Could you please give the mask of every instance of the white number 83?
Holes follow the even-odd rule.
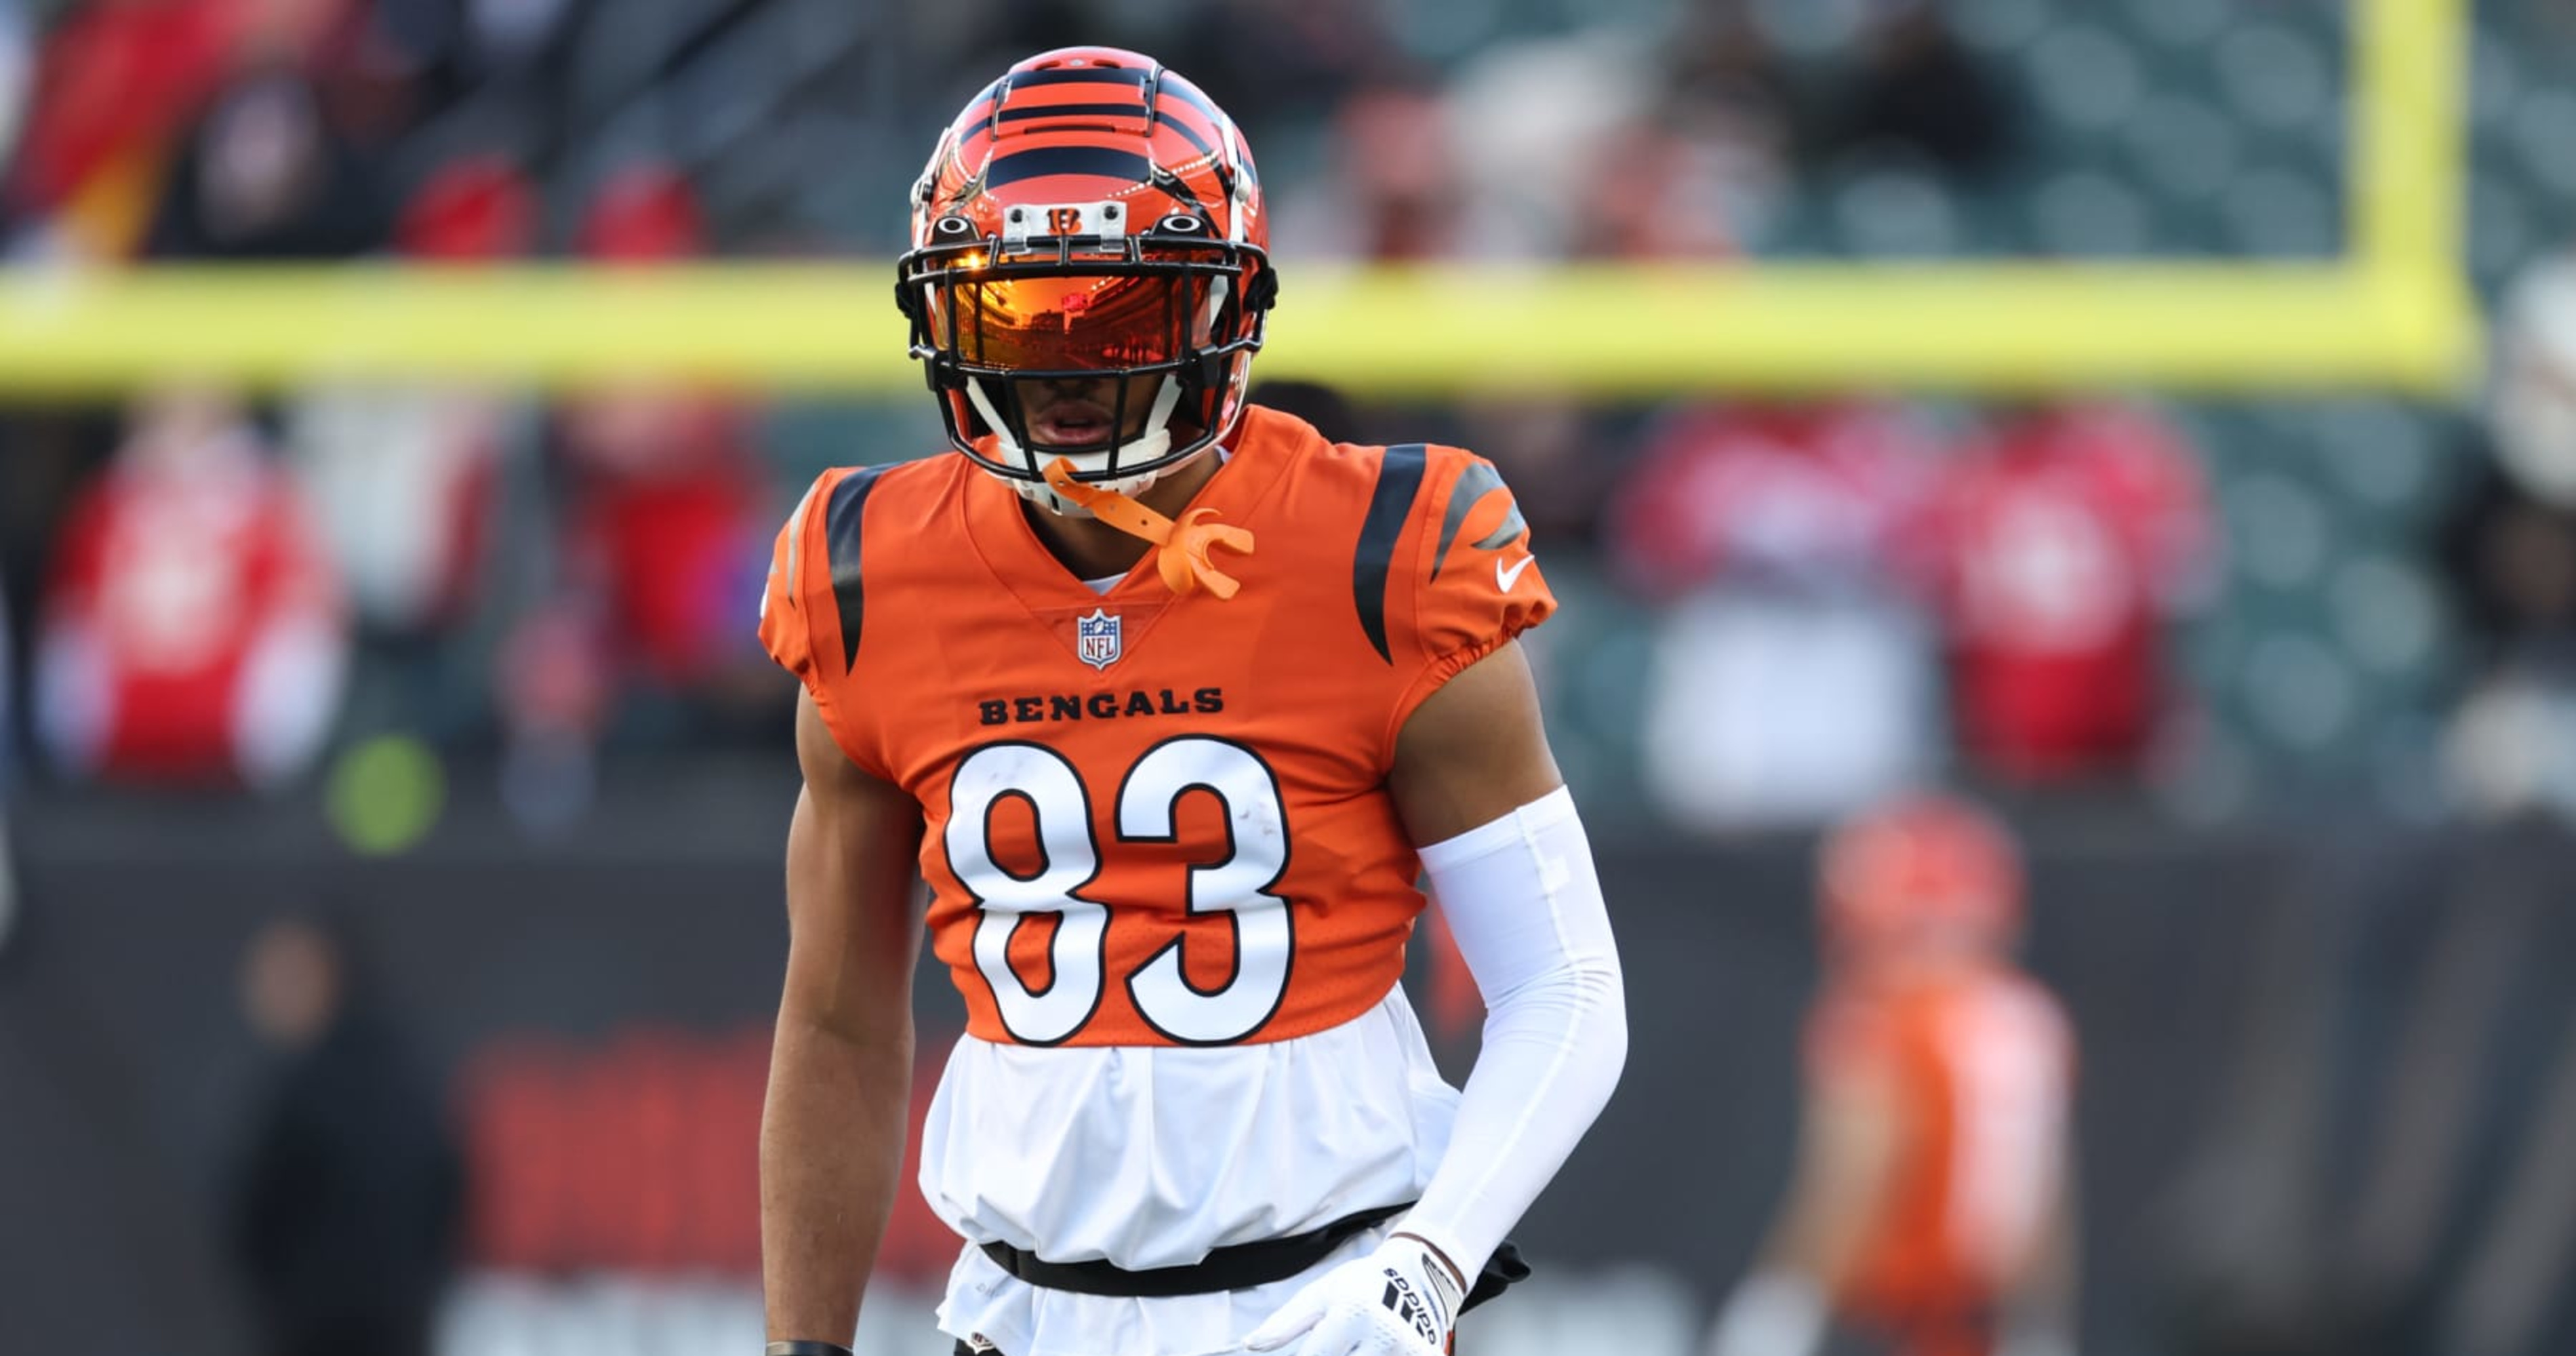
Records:
[[[1079,1033],[1096,1012],[1104,992],[1109,905],[1079,895],[1101,870],[1088,790],[1070,762],[1050,748],[1007,741],[980,747],[963,760],[952,776],[944,845],[950,868],[981,909],[973,946],[978,969],[993,991],[1003,1024],[1015,1041],[1032,1045],[1056,1045]],[[1265,1025],[1284,999],[1293,945],[1293,920],[1286,899],[1269,892],[1285,870],[1289,843],[1277,779],[1253,751],[1228,740],[1185,735],[1149,748],[1122,779],[1116,800],[1118,842],[1173,843],[1177,806],[1192,790],[1214,794],[1224,807],[1231,849],[1221,861],[1189,867],[1184,889],[1188,915],[1230,914],[1235,946],[1229,980],[1210,991],[1195,987],[1184,968],[1179,934],[1124,978],[1136,1011],[1157,1032],[1181,1044],[1223,1044],[1244,1040]],[[1005,798],[1021,798],[1030,808],[1044,863],[1033,875],[1017,875],[995,862],[988,832],[992,811]],[[1024,919],[1041,913],[1058,916],[1049,951],[1050,981],[1042,988],[1030,988],[1008,961],[1009,942]]]

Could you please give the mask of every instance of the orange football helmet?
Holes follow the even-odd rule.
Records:
[[[1046,486],[1044,465],[1066,456],[1079,482],[1130,495],[1219,442],[1240,420],[1249,367],[1278,287],[1267,256],[1267,217],[1252,157],[1233,121],[1194,85],[1149,57],[1122,49],[1077,46],[1025,59],[976,96],[943,134],[912,194],[912,248],[899,262],[897,297],[954,447],[1028,496],[1066,513],[1081,511]],[[1015,381],[1117,379],[1117,402],[1104,437],[1082,446],[1033,448]],[[1132,400],[1149,400],[1140,429],[1124,437]]]
[[[1819,919],[1829,950],[1845,957],[1876,957],[1932,950],[2000,952],[2012,946],[2022,922],[2024,886],[2019,854],[2008,831],[1993,816],[1955,797],[1919,793],[1864,812],[1832,831],[1819,852]]]

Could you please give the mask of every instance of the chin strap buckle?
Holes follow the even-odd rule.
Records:
[[[1254,535],[1246,529],[1214,523],[1215,509],[1191,509],[1176,521],[1125,495],[1075,481],[1070,460],[1059,456],[1044,469],[1045,480],[1057,494],[1091,512],[1100,522],[1157,546],[1157,572],[1174,595],[1186,596],[1202,586],[1220,601],[1234,597],[1241,583],[1212,562],[1210,552],[1218,546],[1246,556],[1254,551]]]

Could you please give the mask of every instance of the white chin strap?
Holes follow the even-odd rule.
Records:
[[[1168,375],[1163,378],[1139,434],[1115,447],[1114,456],[1121,462],[1150,461],[1166,455],[1173,439],[1167,423],[1177,407],[1180,383]],[[1000,460],[1026,464],[1026,451],[1014,438],[977,378],[965,381],[966,396],[994,433]],[[1089,518],[1092,511],[1061,497],[1047,483],[996,475],[1025,498],[1065,517]],[[1130,496],[1138,494],[1178,467],[1164,464],[1128,477],[1085,482],[1100,490]],[[1105,451],[1058,453],[1072,464],[1077,476],[1107,469],[1114,453]]]

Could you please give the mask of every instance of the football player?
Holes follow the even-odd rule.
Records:
[[[927,1113],[919,1188],[965,1243],[938,1315],[960,1350],[1023,1356],[1191,1356],[1220,1351],[1428,1356],[1448,1350],[1461,1310],[1525,1271],[1503,1240],[1605,1102],[1625,1056],[1621,975],[1584,832],[1550,755],[1517,635],[1554,609],[1518,507],[1490,464],[1454,447],[1340,445],[1242,395],[1277,287],[1260,178],[1236,125],[1189,80],[1136,52],[1076,47],[1025,59],[977,95],[942,135],[912,195],[913,242],[897,290],[955,454],[822,475],[779,535],[760,634],[803,685],[796,735],[805,784],[788,831],[789,952],[761,1144],[767,1322],[773,1356],[834,1356],[851,1337],[902,1152],[916,947],[925,929],[970,1014]],[[1426,874],[1490,1007],[1480,1059],[1461,1092],[1440,1081],[1399,981]]]
[[[2067,1138],[2073,1057],[2072,1032],[2055,999],[2010,960],[2022,908],[2022,878],[2013,844],[1992,818],[1956,799],[1919,795],[1871,810],[1829,835],[1821,853],[1818,901],[1827,978],[1806,1027],[1804,1088],[1795,1179],[1755,1272],[1728,1299],[1709,1342],[1711,1356],[1810,1356],[1835,1324],[1902,1356],[2067,1356],[2071,1351],[2074,1207]]]

